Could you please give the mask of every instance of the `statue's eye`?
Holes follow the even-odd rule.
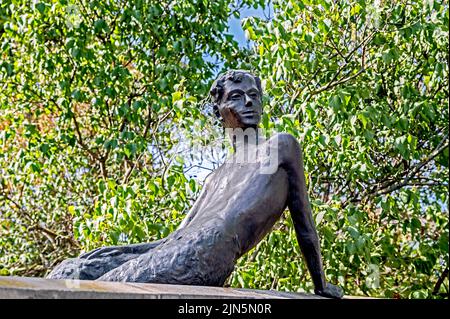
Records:
[[[235,93],[231,95],[231,99],[233,100],[237,100],[241,99],[241,94]]]
[[[251,93],[250,96],[251,98],[255,99],[259,96],[255,93]]]

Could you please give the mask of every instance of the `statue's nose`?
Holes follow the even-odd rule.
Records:
[[[245,95],[245,106],[247,107],[251,107],[252,105],[252,101],[250,97],[246,94]]]

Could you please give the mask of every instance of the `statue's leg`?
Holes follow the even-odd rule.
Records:
[[[127,245],[117,246],[113,246],[101,247],[85,253],[81,254],[78,258],[87,259],[91,259],[106,256],[121,254],[142,254],[147,252],[156,247],[164,241],[164,239],[148,243],[143,243]]]
[[[190,233],[185,233],[187,241],[179,241],[175,240],[171,244],[167,244],[149,253],[143,254],[127,262],[103,275],[96,280],[101,281],[131,282],[150,283],[177,284],[205,285],[205,280],[208,281],[208,274],[213,266],[213,273],[220,272],[221,262],[219,267],[213,263],[199,262],[199,258],[205,258],[205,252],[206,248],[201,248],[201,243],[197,242],[198,234]],[[208,282],[211,286],[215,282]]]
[[[76,258],[65,260],[52,270],[46,278],[53,279],[69,279],[94,280],[113,269],[118,267],[132,259],[149,252],[163,242],[163,239],[155,242],[130,245],[104,247],[98,248],[83,254]]]
[[[96,279],[102,281],[113,281],[136,282],[155,282],[155,277],[157,278],[162,277],[158,274],[164,270],[169,266],[165,266],[166,264],[169,265],[166,260],[167,256],[165,256],[159,260],[158,266],[155,267],[151,254],[144,254],[138,256],[134,259],[127,262],[113,269]],[[163,280],[164,283],[168,283]]]

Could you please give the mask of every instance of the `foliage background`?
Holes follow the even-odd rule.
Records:
[[[0,3],[0,275],[43,276],[63,259],[100,246],[152,241],[166,236],[177,227],[200,190],[204,178],[192,174],[191,168],[207,170],[219,166],[223,151],[211,140],[220,129],[204,107],[209,85],[220,70],[240,67],[259,73],[265,88],[265,113],[262,125],[267,132],[281,131],[293,134],[302,143],[309,191],[321,242],[327,279],[342,286],[347,294],[401,298],[436,298],[448,296],[448,15],[448,1],[334,1],[328,0],[276,1],[268,6],[270,14],[264,18],[246,18],[242,26],[251,42],[248,49],[239,46],[227,29],[227,21],[248,6],[265,6],[263,1],[194,0],[186,1],[35,1],[7,0]],[[312,291],[311,281],[302,261],[288,212],[266,239],[240,261],[226,284],[237,287],[299,291]],[[190,152],[191,145],[202,146],[204,151]]]

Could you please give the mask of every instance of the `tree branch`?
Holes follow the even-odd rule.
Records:
[[[432,160],[442,152],[449,144],[444,142],[448,140],[448,133],[434,151],[426,158],[421,162],[416,164],[410,172],[410,173],[406,175],[402,181],[394,184],[387,188],[382,189],[374,193],[373,197],[382,195],[390,193],[403,187],[407,185],[410,180],[415,177],[415,175],[419,172],[421,168]]]
[[[326,85],[321,87],[320,88],[309,93],[311,95],[309,96],[315,95],[324,91],[331,88],[349,81],[355,78],[368,69],[369,67],[365,68],[360,69],[357,73],[356,73],[352,75],[345,78],[343,78],[335,82],[331,81]]]

